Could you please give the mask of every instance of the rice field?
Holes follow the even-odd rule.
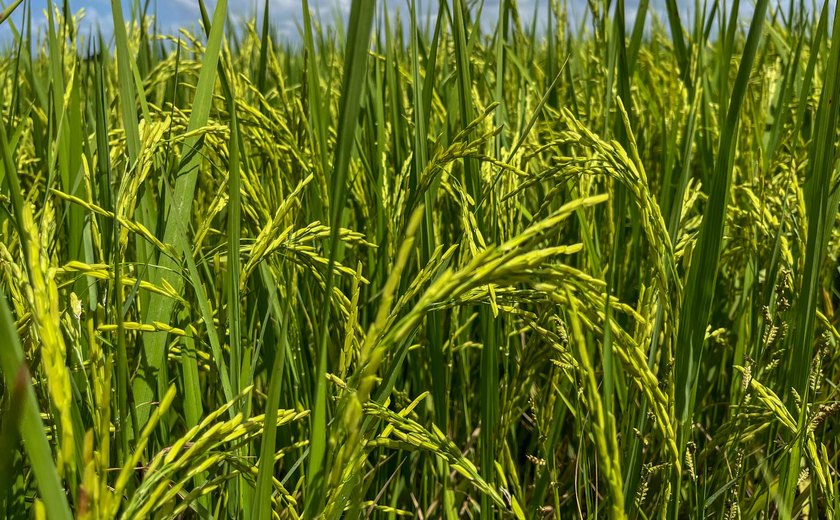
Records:
[[[200,5],[203,24],[170,35],[161,31],[151,2],[111,2],[114,33],[83,30],[71,2],[48,2],[44,27],[30,1],[13,0],[0,7],[0,333],[0,519],[209,518],[634,518],[838,518],[840,323],[838,119],[840,91],[840,11],[826,2],[756,0],[747,20],[738,1],[696,1],[692,17],[674,0],[658,11],[646,0],[631,11],[623,0],[589,0],[580,17],[562,0],[543,1],[535,13],[504,0],[489,24],[481,1],[406,2],[398,18],[390,3],[353,0],[347,19],[316,16],[302,0],[299,38],[285,38],[273,28],[269,1],[249,21],[229,16],[228,0]]]

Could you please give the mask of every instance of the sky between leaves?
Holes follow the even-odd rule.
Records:
[[[157,13],[158,25],[161,32],[173,34],[181,27],[196,27],[199,17],[198,0],[151,0],[150,11]],[[289,41],[298,41],[301,18],[301,0],[269,0],[274,33]],[[84,18],[80,26],[82,35],[99,27],[106,37],[110,37],[113,29],[110,0],[70,0],[71,9],[75,14],[84,9]],[[309,0],[310,8],[327,24],[337,16],[347,17],[352,0]],[[239,17],[252,18],[256,12],[260,18],[265,0],[229,0],[229,12],[233,18]],[[546,17],[538,15],[547,9],[548,0],[518,0],[522,20],[531,22],[536,9],[538,23]],[[495,24],[498,17],[500,0],[484,0],[481,18],[484,25],[489,27]],[[46,12],[47,0],[30,0],[33,10],[33,28],[46,27]],[[384,1],[388,3],[390,13],[403,13],[402,19],[406,20],[410,0],[378,0],[379,6]],[[436,15],[438,0],[417,0],[420,16]],[[580,19],[586,8],[586,0],[567,0],[572,19]],[[677,4],[684,18],[691,16],[695,0],[678,0]],[[634,20],[639,0],[625,0],[628,21]],[[12,28],[4,23],[0,28],[0,42],[6,43],[12,40]],[[145,0],[122,0],[124,13],[127,18],[134,4],[142,4]],[[665,0],[650,0],[653,12],[664,14]],[[743,15],[748,15],[754,3],[750,0],[741,1]],[[13,23],[20,24],[22,8],[12,19]],[[469,2],[475,13],[480,0]],[[215,0],[207,0],[207,5],[210,10],[215,4]],[[12,0],[0,0],[0,6],[8,5]],[[781,5],[787,4],[787,0],[780,0]],[[63,0],[52,0],[60,5]],[[805,0],[809,5],[812,0]]]

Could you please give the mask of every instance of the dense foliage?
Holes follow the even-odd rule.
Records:
[[[837,139],[840,86],[840,10],[757,0],[751,20],[738,19],[739,2],[699,2],[688,19],[672,0],[658,13],[644,0],[630,20],[623,1],[589,1],[585,16],[572,24],[564,2],[544,2],[536,14],[518,10],[515,0],[500,0],[498,24],[480,23],[483,2],[410,3],[401,20],[382,2],[354,0],[348,20],[328,24],[311,17],[304,0],[300,40],[282,40],[270,28],[269,2],[256,21],[227,23],[227,1],[218,1],[194,34],[162,35],[144,1],[127,13],[113,0],[114,40],[80,32],[68,2],[47,10],[47,27],[38,34],[28,2],[13,1],[0,18],[8,42],[0,54],[0,512],[2,518],[396,518],[593,517],[834,518],[838,507],[839,256]],[[6,18],[16,7],[24,23]]]

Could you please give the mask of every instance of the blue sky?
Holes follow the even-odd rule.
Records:
[[[151,6],[157,5],[158,22],[164,31],[175,32],[179,27],[195,25],[199,19],[198,0],[152,0]],[[276,31],[283,36],[293,40],[297,39],[298,28],[301,18],[301,0],[269,0],[271,16]],[[70,0],[71,9],[75,12],[83,9],[86,13],[82,28],[99,26],[107,34],[111,34],[113,27],[110,0]],[[310,8],[320,13],[324,20],[332,20],[335,13],[347,14],[352,0],[310,0]],[[229,11],[232,15],[248,17],[255,12],[262,12],[263,0],[229,0]],[[518,0],[523,21],[531,19],[535,9],[545,10],[548,0]],[[485,0],[482,18],[484,24],[491,24],[497,19],[499,0]],[[33,21],[37,27],[45,25],[46,0],[31,0],[33,8]],[[407,10],[408,0],[385,0],[391,13],[400,11],[404,14]],[[417,0],[421,13],[426,13],[431,5],[434,13],[439,0]],[[569,0],[570,10],[582,13],[585,8],[586,0]],[[632,17],[639,0],[627,0],[628,17]],[[131,6],[134,2],[130,0],[121,0],[127,18]],[[10,29],[0,25],[0,39],[9,34]],[[664,5],[664,0],[652,0],[651,5]],[[208,9],[215,5],[215,0],[207,0]],[[0,5],[8,4],[11,0],[0,0]],[[16,22],[20,15],[13,17]]]
[[[173,33],[181,26],[194,26],[199,18],[198,0],[152,0],[151,6],[156,6],[159,25],[163,31]],[[301,18],[301,0],[269,0],[274,29],[283,37],[297,41],[298,28]],[[75,12],[83,9],[85,13],[82,29],[99,26],[106,35],[111,35],[113,28],[110,0],[70,0],[71,9]],[[320,13],[324,20],[332,20],[335,13],[346,15],[349,11],[351,0],[309,0],[311,9]],[[249,17],[256,12],[262,12],[263,0],[229,0],[229,12],[234,16]],[[546,10],[547,0],[518,0],[523,21],[530,20],[535,9]],[[489,25],[494,23],[498,16],[499,0],[486,0],[482,16],[483,23]],[[30,0],[33,7],[33,21],[37,27],[45,25],[45,11],[48,0]],[[387,2],[389,12],[407,12],[408,0],[379,0]],[[568,0],[569,7],[573,14],[583,14],[587,0]],[[435,11],[439,0],[417,0],[421,13],[426,13],[431,5]],[[626,0],[628,21],[634,19],[639,0]],[[678,4],[684,17],[689,16],[693,0],[688,1],[680,0]],[[665,0],[650,0],[653,10],[662,13]],[[0,41],[6,40],[12,32],[4,23],[0,28]],[[127,18],[134,0],[121,0]],[[754,1],[744,0],[742,14],[748,14]],[[208,9],[215,5],[215,0],[207,0]],[[0,0],[0,7],[8,4],[11,0]]]

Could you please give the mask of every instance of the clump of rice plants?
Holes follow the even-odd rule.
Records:
[[[646,0],[631,12],[623,1],[591,1],[573,17],[563,0],[546,0],[530,13],[512,0],[498,0],[498,18],[488,24],[482,1],[408,2],[399,18],[385,2],[353,0],[348,19],[326,24],[302,1],[299,39],[282,38],[271,26],[271,1],[250,22],[229,17],[227,0],[200,6],[201,24],[173,35],[161,33],[148,1],[127,12],[112,0],[113,36],[82,31],[71,2],[49,3],[40,29],[31,3],[17,0],[0,13],[0,160],[0,518],[653,518],[837,518],[840,339],[838,112],[840,108],[840,12],[828,3],[756,1],[750,19],[740,18],[740,2],[697,2],[690,18],[671,0],[659,12]]]

